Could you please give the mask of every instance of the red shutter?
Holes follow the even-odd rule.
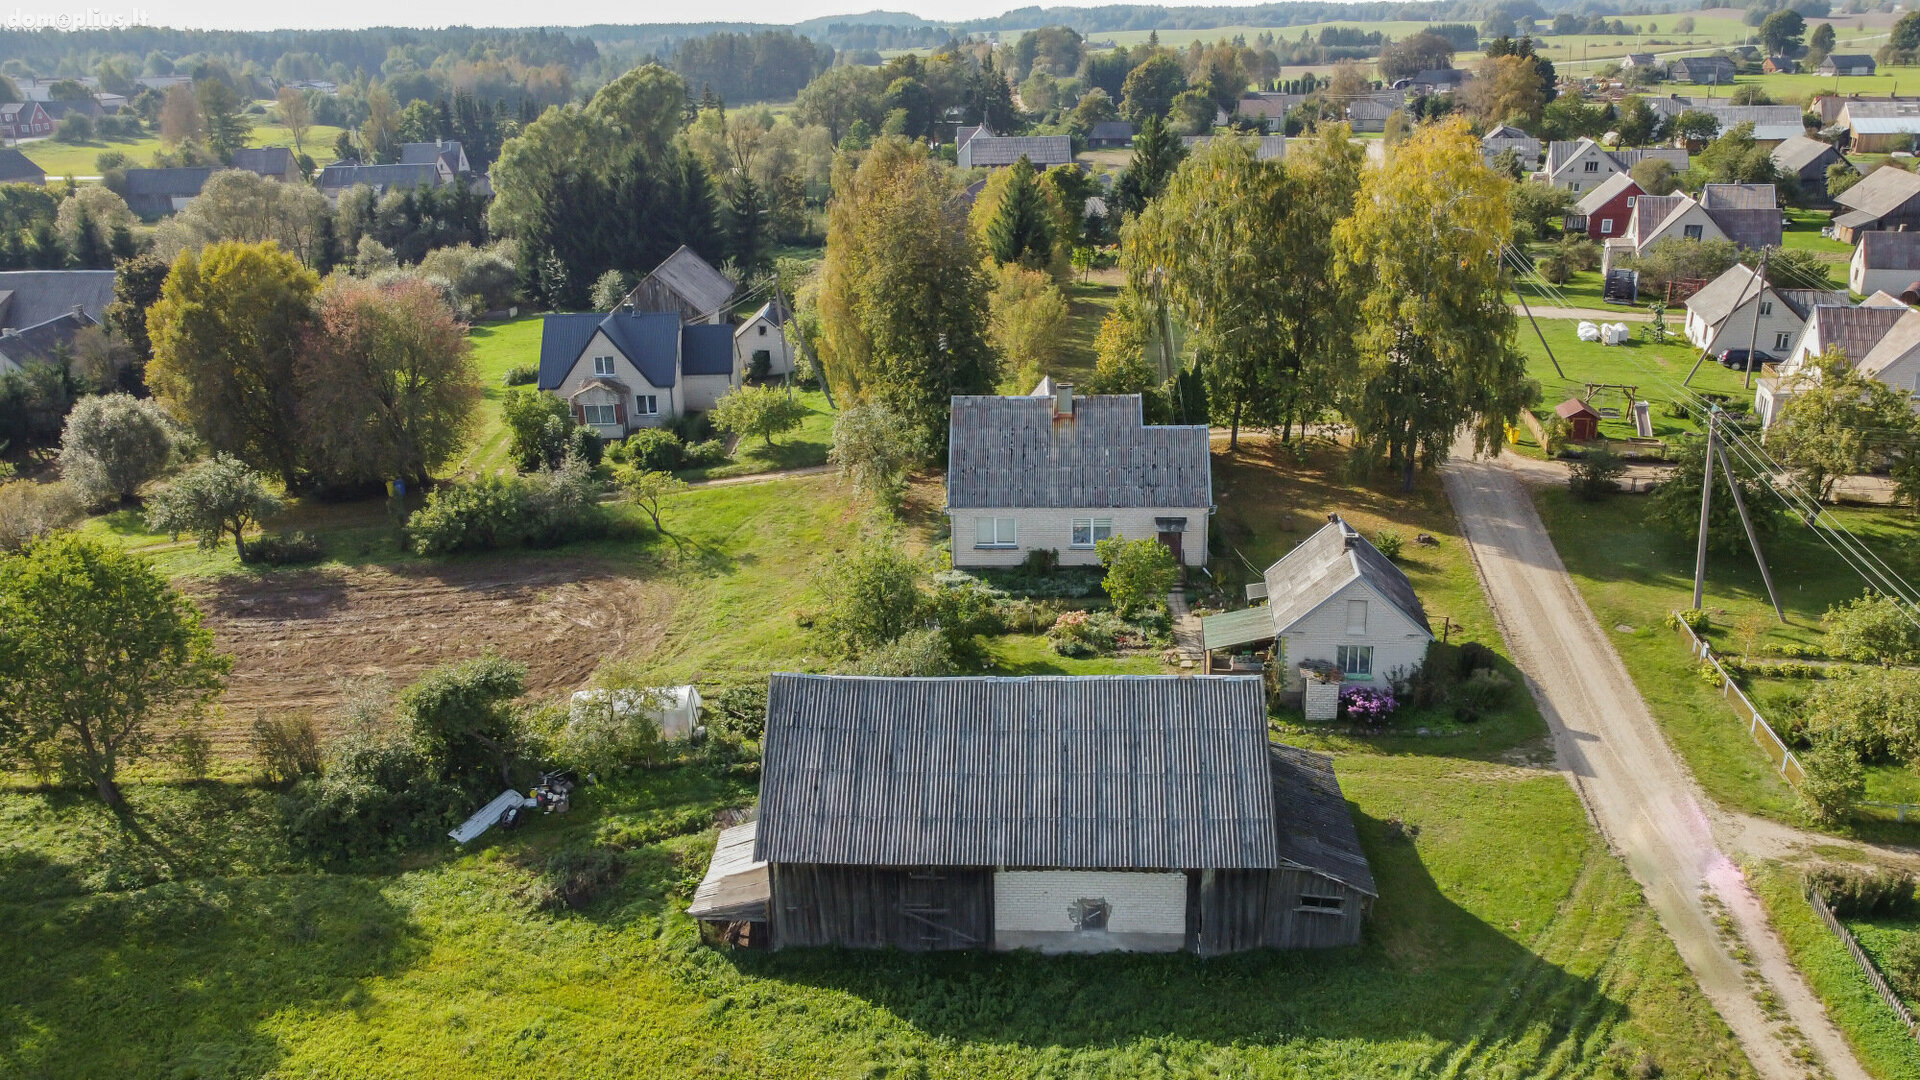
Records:
[[[624,428],[627,422],[627,409],[623,400],[617,400],[615,404],[615,423]]]
[[[571,404],[571,406],[576,423],[581,424],[585,424],[583,407],[577,402]]]

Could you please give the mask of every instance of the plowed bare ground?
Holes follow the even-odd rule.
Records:
[[[462,563],[451,567],[332,569],[277,575],[264,580],[229,579],[189,589],[203,610],[222,650],[236,658],[215,740],[220,752],[244,755],[252,720],[258,711],[309,710],[326,731],[343,680],[385,676],[399,688],[430,668],[492,651],[528,665],[528,689],[537,695],[582,686],[603,658],[655,643],[664,633],[674,600],[666,586],[628,576],[613,566],[586,560],[522,560]]]

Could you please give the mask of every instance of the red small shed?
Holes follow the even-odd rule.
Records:
[[[1598,437],[1598,425],[1601,418],[1600,413],[1587,403],[1577,398],[1570,398],[1555,408],[1556,415],[1568,423],[1571,441],[1581,443],[1593,441]]]

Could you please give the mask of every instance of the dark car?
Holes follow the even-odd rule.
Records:
[[[1725,350],[1720,355],[1719,362],[1724,366],[1737,371],[1757,370],[1762,365],[1773,362],[1774,357],[1763,351],[1751,351],[1743,348]]]

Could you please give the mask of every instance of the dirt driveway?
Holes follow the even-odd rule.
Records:
[[[190,588],[221,648],[236,660],[224,702],[226,718],[215,740],[223,753],[244,753],[246,734],[258,710],[309,709],[324,726],[344,680],[384,675],[398,688],[432,667],[493,651],[528,665],[530,690],[540,693],[579,687],[605,657],[652,643],[664,633],[673,600],[666,586],[625,575],[612,565],[587,560],[522,558],[425,567],[329,569],[271,575],[263,579],[234,578]]]
[[[1835,1078],[1865,1080],[1867,1075],[1789,959],[1743,875],[1716,840],[1706,800],[1668,744],[1617,654],[1567,573],[1518,475],[1501,464],[1459,456],[1443,468],[1444,481],[1505,639],[1551,727],[1559,760],[1611,844],[1641,884],[1667,933],[1763,1078],[1806,1077],[1810,1070],[1790,1054],[1788,1024],[1797,1030]],[[1725,909],[1761,980],[1777,1002],[1783,1020],[1770,1020],[1757,1000],[1747,972],[1716,928],[1711,906]]]

